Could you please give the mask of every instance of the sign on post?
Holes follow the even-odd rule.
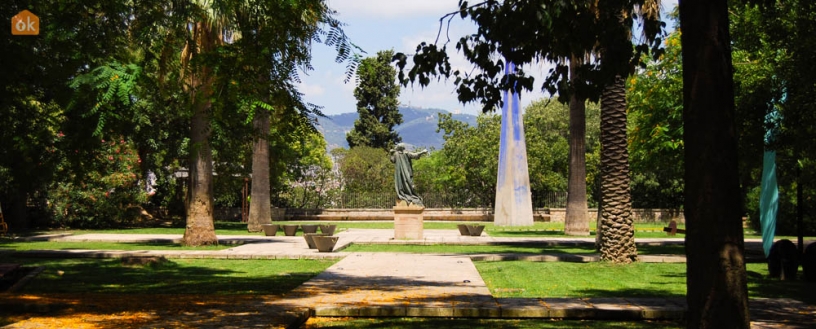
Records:
[[[12,35],[39,35],[40,25],[39,18],[28,10],[23,10],[12,18],[11,23],[11,27]]]

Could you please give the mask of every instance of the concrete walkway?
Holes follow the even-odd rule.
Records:
[[[496,254],[476,255],[381,253],[349,253],[341,250],[353,243],[372,244],[528,245],[578,245],[595,243],[593,238],[514,238],[461,236],[455,230],[424,230],[424,240],[393,240],[393,230],[349,229],[338,234],[337,252],[322,253],[309,249],[302,237],[268,237],[256,235],[218,237],[221,244],[242,244],[231,248],[215,251],[104,251],[92,250],[24,251],[17,254],[34,257],[95,257],[162,256],[169,258],[224,258],[228,259],[335,258],[340,260],[325,271],[284,296],[266,302],[271,308],[300,313],[299,321],[309,316],[408,317],[557,318],[635,320],[654,319],[683,319],[686,307],[684,298],[493,298],[471,260],[497,260],[520,259],[535,261],[567,261],[582,262],[597,261],[599,256],[559,254],[550,255]],[[755,328],[804,328],[816,323],[816,306],[788,299],[752,299],[750,305]],[[139,243],[179,241],[180,235],[83,234],[67,236],[40,236],[32,239],[62,241],[106,241]],[[641,261],[664,262],[685,262],[685,257],[673,255],[655,256],[638,256]],[[682,238],[667,239],[637,239],[638,244],[682,244]],[[752,246],[760,241],[746,241]]]
[[[353,244],[437,245],[506,245],[573,246],[594,244],[594,238],[534,237],[513,238],[503,237],[491,237],[484,233],[480,237],[462,236],[456,230],[424,230],[424,240],[393,240],[393,230],[379,229],[349,229],[335,234],[340,237],[333,253],[321,253],[308,248],[302,236],[223,235],[218,237],[220,244],[237,246],[229,249],[201,251],[181,250],[107,251],[74,249],[70,250],[36,250],[20,252],[35,257],[87,257],[158,256],[169,258],[261,259],[342,259],[349,255],[342,250]],[[108,234],[92,233],[77,235],[56,235],[31,237],[24,240],[79,242],[162,243],[177,243],[181,241],[182,235],[156,234]],[[511,260],[542,261],[591,262],[600,260],[599,255],[549,254],[532,255],[528,254],[470,254],[470,258],[476,260],[494,261]],[[686,257],[675,255],[641,255],[638,260],[644,262],[684,262]],[[639,245],[683,244],[683,238],[672,238],[662,239],[649,238],[636,240]]]
[[[491,318],[569,318],[638,320],[643,319],[681,319],[685,313],[682,298],[533,298],[494,298],[469,257],[465,256],[389,253],[353,253],[288,294],[286,299],[278,302],[291,306],[310,309],[314,316],[371,317],[468,317]]]

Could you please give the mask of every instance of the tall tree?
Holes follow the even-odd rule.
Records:
[[[191,245],[211,244],[217,242],[214,232],[212,212],[212,151],[209,144],[213,117],[229,119],[230,102],[235,102],[235,92],[244,97],[239,102],[250,108],[272,109],[269,100],[274,100],[277,107],[297,109],[302,114],[319,113],[316,107],[304,103],[291,80],[296,79],[294,68],[298,63],[309,69],[308,58],[298,55],[309,51],[297,53],[284,51],[309,46],[309,40],[334,46],[338,53],[337,62],[349,60],[347,78],[356,67],[359,48],[351,44],[341,29],[342,24],[331,17],[333,13],[325,5],[323,0],[309,0],[286,2],[268,0],[218,1],[197,0],[183,3],[146,3],[136,8],[138,38],[159,62],[155,69],[161,76],[176,68],[182,72],[179,83],[191,114],[190,169],[187,226],[183,243]],[[184,49],[180,64],[174,65],[172,53],[180,47]],[[160,79],[169,89],[178,88],[175,81]],[[268,16],[277,13],[282,8],[281,12],[293,14],[268,20]],[[230,90],[229,94],[213,97],[216,89],[222,92]],[[304,28],[311,33],[292,33]],[[327,26],[328,30],[317,29],[314,25]]]
[[[566,208],[564,233],[568,235],[590,235],[589,227],[586,183],[586,112],[585,105],[587,97],[578,91],[583,82],[580,73],[584,60],[582,55],[578,56],[572,55],[569,66],[571,91],[569,102],[569,158],[568,191]]]
[[[604,69],[610,72],[609,76],[614,78],[606,80],[601,100],[601,176],[600,218],[596,235],[602,259],[615,262],[626,263],[633,261],[638,254],[634,241],[634,228],[631,213],[631,199],[626,127],[627,123],[626,106],[626,91],[623,79],[629,75],[633,54],[632,45],[626,41],[631,39],[633,24],[631,16],[627,15],[627,10],[637,9],[645,17],[649,17],[648,21],[659,21],[659,1],[648,1],[635,8],[622,8],[615,1],[598,2],[598,12],[597,17],[601,20],[610,22],[599,36],[599,51]],[[644,31],[646,37],[658,35],[657,31]],[[645,25],[644,29],[654,29],[660,27],[655,25]]]
[[[347,135],[347,140],[351,149],[357,146],[366,146],[383,149],[387,151],[402,140],[393,127],[403,122],[402,115],[398,109],[398,99],[400,88],[396,81],[396,69],[390,64],[393,56],[392,50],[378,52],[376,57],[370,57],[362,60],[357,72],[358,84],[354,91],[354,95],[357,100],[357,110],[359,117],[355,122],[354,127]]]
[[[182,66],[186,68],[182,77],[184,89],[189,98],[191,113],[190,157],[188,166],[189,172],[187,215],[187,224],[181,243],[192,246],[217,244],[217,238],[214,231],[213,210],[213,158],[210,143],[211,130],[210,125],[215,79],[214,67],[205,65],[207,56],[214,56],[216,48],[224,42],[222,33],[224,26],[218,21],[218,17],[208,16],[207,13],[211,13],[213,8],[201,7],[192,17],[190,24],[190,34],[182,52]]]
[[[735,127],[735,112],[727,0],[710,1],[681,1],[679,5],[682,41],[685,159],[685,205],[686,229],[688,328],[746,328],[750,326],[741,216],[742,211],[738,171],[737,137]]]
[[[292,82],[298,79],[297,69],[306,69],[311,58],[310,43],[320,31],[319,25],[328,18],[330,10],[321,0],[302,0],[298,1],[260,1],[251,6],[241,7],[236,13],[239,32],[237,40],[241,75],[250,79],[239,79],[251,107],[252,127],[253,132],[251,201],[247,229],[251,232],[261,231],[261,224],[271,223],[270,152],[270,143],[271,115],[276,115],[276,122],[286,119],[298,121],[294,116],[308,117],[313,112],[320,113],[316,107],[303,104],[298,91],[294,89]]]

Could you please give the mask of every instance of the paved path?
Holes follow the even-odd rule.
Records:
[[[534,237],[517,238],[499,237],[491,237],[484,233],[481,237],[462,236],[456,230],[424,230],[424,240],[393,240],[393,230],[377,229],[349,229],[336,234],[340,237],[333,253],[321,253],[309,248],[301,236],[279,236],[269,237],[257,235],[219,235],[219,244],[236,244],[236,247],[220,250],[199,251],[183,250],[106,251],[92,250],[35,250],[22,252],[31,256],[44,257],[86,257],[163,256],[169,258],[273,259],[343,259],[349,254],[341,251],[352,244],[447,245],[525,245],[570,246],[594,244],[594,238]],[[182,235],[160,234],[93,234],[40,236],[27,239],[75,242],[95,241],[137,243],[181,242]],[[548,254],[537,255],[525,254],[474,254],[469,256],[475,260],[499,261],[504,260],[592,262],[600,260],[598,255]],[[642,255],[639,260],[645,262],[684,262],[686,257],[675,255]],[[684,240],[676,238],[668,239],[638,239],[639,245],[681,244]]]
[[[455,230],[424,230],[424,240],[393,240],[393,230],[350,229],[339,233],[338,252],[322,253],[309,249],[302,237],[245,235],[218,237],[221,244],[242,244],[231,248],[215,251],[108,251],[86,250],[34,251],[20,252],[29,256],[58,257],[89,257],[160,256],[171,258],[225,258],[248,259],[303,258],[338,258],[337,263],[281,298],[272,298],[264,302],[270,309],[300,312],[306,316],[411,316],[444,317],[625,319],[679,319],[685,315],[685,298],[493,298],[471,260],[485,260],[522,259],[536,261],[597,261],[596,255],[525,255],[521,254],[485,255],[374,253],[349,253],[341,250],[353,243],[380,244],[522,245],[526,244],[565,245],[593,244],[593,238],[509,238],[484,236],[478,237],[461,236]],[[755,328],[804,328],[816,323],[816,306],[788,299],[751,299],[751,308]],[[72,236],[54,236],[37,238],[61,241],[109,241],[137,243],[179,241],[181,235],[148,235],[84,234]],[[684,262],[683,256],[654,256],[642,255],[640,261],[669,262]],[[682,238],[667,239],[637,239],[639,244],[656,244],[682,243]],[[757,245],[759,241],[748,240],[747,245]]]
[[[548,298],[544,299],[516,298],[494,298],[469,257],[465,256],[389,253],[353,253],[288,294],[285,299],[273,304],[281,303],[292,306],[311,309],[315,316],[341,316],[364,317],[394,316],[399,317],[469,317],[494,318],[571,318],[618,319],[681,319],[684,313],[683,298]]]

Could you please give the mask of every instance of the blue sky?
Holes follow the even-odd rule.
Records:
[[[339,12],[337,18],[346,24],[344,30],[354,43],[367,52],[366,56],[375,56],[377,51],[391,49],[397,52],[413,53],[417,45],[422,41],[433,42],[439,30],[439,20],[444,14],[456,11],[458,0],[328,0],[329,6]],[[353,94],[354,82],[344,83],[345,64],[334,63],[335,54],[334,49],[317,43],[313,48],[312,64],[315,69],[301,76],[302,82],[299,87],[305,95],[305,100],[324,107],[323,112],[328,115],[343,113],[356,112],[355,101]],[[452,112],[459,111],[463,113],[476,114],[480,113],[480,106],[476,104],[463,105],[457,101],[452,82],[443,81],[433,83],[424,89],[418,86],[410,86],[402,88],[399,102],[413,106],[444,109]],[[474,32],[475,28],[469,21],[464,21],[457,17],[453,21],[449,31],[455,43],[459,36]],[[471,66],[460,56],[451,55],[452,65],[456,68],[470,71]],[[543,77],[549,68],[539,64],[533,67],[527,66],[523,69],[537,77]],[[522,108],[533,100],[546,96],[540,92],[522,94]],[[663,6],[669,10],[677,4],[677,0],[663,1]]]

